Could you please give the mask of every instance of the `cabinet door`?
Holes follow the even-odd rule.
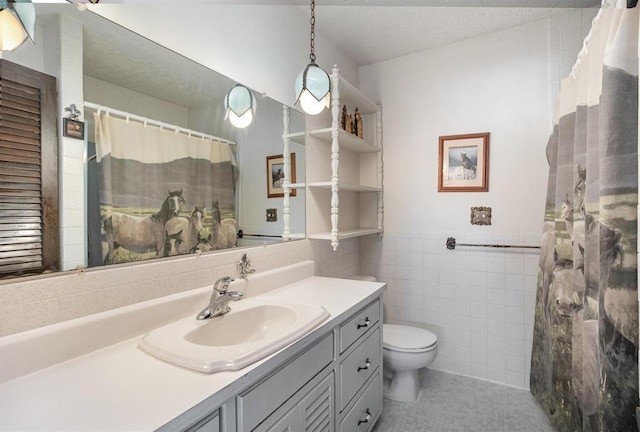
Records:
[[[297,432],[298,416],[298,410],[296,406],[294,406],[279,420],[271,427],[265,430],[265,432]],[[257,427],[256,432],[260,431],[261,429]]]
[[[302,399],[298,405],[299,421],[301,431],[310,432],[333,432],[335,420],[334,409],[334,374],[331,373]]]

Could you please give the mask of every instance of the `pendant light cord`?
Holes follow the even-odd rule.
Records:
[[[316,57],[314,51],[315,45],[314,47],[315,41],[315,30],[314,32],[315,24],[315,0],[311,0],[311,8],[310,29],[311,27],[310,36],[310,59],[312,63],[316,63],[315,62]]]

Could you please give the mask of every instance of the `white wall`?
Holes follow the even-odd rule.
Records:
[[[589,22],[596,11],[579,11],[513,29],[361,68],[361,89],[375,100],[382,100],[384,113],[385,205],[385,233],[383,243],[369,237],[361,243],[363,273],[373,274],[390,285],[385,297],[385,314],[388,321],[409,321],[430,327],[438,334],[440,354],[432,367],[520,387],[528,387],[538,255],[537,250],[470,248],[459,247],[453,252],[445,248],[446,237],[453,236],[461,243],[492,243],[539,244],[544,211],[548,168],[545,150],[553,116],[551,95],[557,94],[558,78],[567,75],[589,27],[583,30],[583,22]],[[490,132],[489,192],[483,193],[437,193],[438,136],[464,133]],[[488,206],[492,208],[492,226],[474,226],[469,223],[471,206]]]

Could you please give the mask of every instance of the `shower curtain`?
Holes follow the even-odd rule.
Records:
[[[638,127],[638,10],[606,5],[604,1],[571,76],[562,82],[556,123],[547,147],[547,155],[550,167],[539,270],[530,381],[531,391],[560,431],[637,431],[635,409],[638,405],[638,302],[637,279]]]
[[[195,137],[159,127],[112,117],[104,113],[95,113],[94,118],[100,204],[100,215],[94,215],[99,225],[102,264],[134,261],[157,257],[220,249],[235,246],[236,237],[235,216],[235,189],[238,173],[234,154],[229,144]]]

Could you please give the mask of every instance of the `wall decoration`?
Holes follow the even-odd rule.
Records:
[[[471,134],[444,136],[439,136],[438,187],[438,192],[488,192],[489,144],[489,132]]]
[[[472,225],[491,225],[491,214],[492,210],[491,207],[471,207],[471,217],[470,221]]]
[[[69,118],[63,118],[63,136],[83,140],[84,138],[84,122],[78,120],[74,120]]]
[[[266,161],[267,187],[267,198],[273,198],[284,197],[284,191],[283,186],[285,177],[284,168],[284,158],[282,154],[279,155],[267,156]],[[290,166],[291,176],[290,183],[296,183],[296,172],[295,153],[291,153],[291,162]],[[296,189],[291,189],[290,193],[290,197],[297,196]]]

